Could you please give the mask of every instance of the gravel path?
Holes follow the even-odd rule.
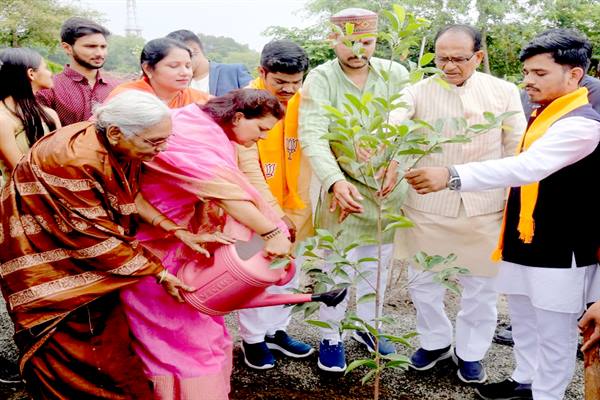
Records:
[[[304,360],[279,359],[275,368],[268,371],[254,371],[245,366],[238,345],[234,352],[234,369],[232,377],[231,400],[259,399],[264,400],[299,400],[303,399],[354,400],[372,398],[372,385],[361,385],[360,380],[365,371],[359,369],[347,375],[324,373],[316,367],[316,353]],[[381,400],[467,400],[476,398],[472,388],[460,382],[456,376],[456,370],[451,361],[445,361],[429,371],[421,372],[393,370],[384,372],[382,379]],[[393,333],[400,334],[415,330],[415,313],[406,291],[402,284],[404,280],[403,271],[396,267],[391,280],[395,285],[389,288],[385,309],[385,313],[395,319],[398,323]],[[498,381],[508,376],[513,368],[512,348],[493,344],[485,361],[488,374],[491,381]],[[319,337],[317,329],[303,323],[296,316],[289,329],[289,333],[318,347]],[[579,361],[575,378],[567,391],[565,400],[582,400],[583,396],[582,362]],[[0,385],[0,400],[21,400],[27,398],[21,386],[15,385]],[[347,356],[349,361],[368,355],[357,343],[350,339],[346,339]],[[4,334],[0,339],[0,354],[14,357],[14,348]],[[457,296],[448,295],[447,304],[449,314],[455,316],[457,309]],[[236,318],[228,315],[227,320],[232,335],[237,336]],[[505,302],[501,299],[499,306],[499,318],[501,322],[507,320]],[[7,332],[9,328],[5,316],[0,320],[2,332]],[[399,347],[399,352],[409,355],[412,350]]]

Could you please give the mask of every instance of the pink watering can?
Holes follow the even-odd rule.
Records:
[[[239,309],[294,304],[316,301],[322,302],[329,306],[335,306],[343,300],[348,289],[341,289],[319,294],[272,294],[265,291],[267,287],[274,285],[281,286],[286,284],[295,276],[295,265],[292,260],[286,268],[270,269],[271,260],[263,256],[263,239],[235,220],[228,217],[224,231],[231,236],[240,239],[235,244],[218,247],[213,256],[213,265],[209,267],[203,266],[192,260],[181,268],[177,275],[183,282],[197,289],[193,292],[180,292],[186,302],[203,313],[210,315],[223,315]]]

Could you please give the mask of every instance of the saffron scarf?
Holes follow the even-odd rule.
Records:
[[[517,150],[516,154],[526,151],[534,142],[543,136],[554,123],[567,114],[576,109],[589,103],[588,98],[588,90],[583,87],[558,98],[553,101],[537,116],[533,114],[535,118],[522,137],[520,145]],[[520,209],[518,226],[519,236],[520,240],[527,244],[532,242],[535,229],[535,223],[533,215],[537,201],[539,186],[539,182],[535,182],[520,187]],[[492,255],[492,260],[497,261],[501,260],[503,247],[504,235],[506,220],[506,209],[505,209],[503,221],[498,244]]]
[[[282,208],[291,209],[302,209],[307,207],[298,195],[298,185],[301,157],[301,151],[298,136],[298,114],[300,102],[300,95],[298,91],[288,102],[284,118],[276,123],[273,128],[269,131],[266,139],[260,140],[257,144],[261,166],[267,183],[272,193]],[[249,87],[257,89],[266,90],[264,82],[260,77],[250,83]]]

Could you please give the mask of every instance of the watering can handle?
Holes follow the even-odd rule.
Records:
[[[290,262],[286,268],[286,275],[285,275],[275,284],[278,286],[282,286],[290,282],[294,277],[296,272],[296,268],[294,259],[290,258]]]

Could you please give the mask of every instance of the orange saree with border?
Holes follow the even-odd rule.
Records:
[[[123,166],[110,152],[103,134],[98,133],[91,122],[82,122],[65,127],[43,138],[34,145],[29,153],[16,167],[1,195],[0,254],[0,285],[15,327],[15,340],[21,352],[20,367],[34,398],[62,399],[87,398],[123,399],[151,398],[151,393],[139,359],[131,350],[129,332],[118,298],[117,290],[135,282],[142,277],[158,273],[162,268],[161,261],[134,239],[135,197],[140,166],[137,161]]]

